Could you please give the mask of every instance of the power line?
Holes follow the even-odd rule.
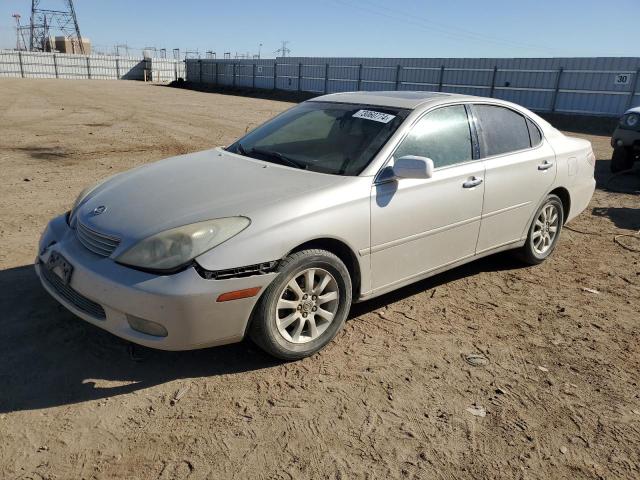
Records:
[[[474,37],[480,40],[492,41],[502,44],[510,44],[514,46],[520,46],[524,48],[540,49],[552,51],[557,49],[547,46],[537,45],[524,42],[521,42],[493,36],[483,33],[466,29],[456,26],[444,24],[424,17],[417,16],[412,12],[393,10],[372,1],[369,2],[378,8],[389,11],[396,11],[403,15],[423,22],[431,26],[434,26],[463,34],[469,37]]]
[[[493,37],[483,34],[435,22],[416,15],[412,13],[404,13],[396,9],[392,9],[379,5],[374,4],[370,2],[365,6],[361,4],[355,5],[350,3],[346,0],[331,0],[335,3],[366,13],[401,22],[404,24],[408,23],[418,27],[425,31],[436,31],[456,41],[461,42],[469,41],[489,43],[503,46],[508,45],[514,46],[520,48],[555,51],[556,49]]]

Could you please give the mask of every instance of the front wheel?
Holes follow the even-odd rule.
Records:
[[[548,196],[536,212],[530,227],[526,242],[520,251],[520,256],[524,262],[534,265],[542,263],[554,250],[560,235],[564,221],[564,214],[562,202],[558,196],[552,194]]]
[[[279,274],[264,292],[256,308],[249,332],[251,339],[266,352],[276,357],[286,360],[294,360],[309,356],[326,346],[335,336],[343,325],[350,308],[352,297],[351,279],[347,268],[337,256],[327,251],[316,249],[311,249],[294,253],[285,258],[278,267]]]

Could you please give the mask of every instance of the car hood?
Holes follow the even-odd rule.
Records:
[[[346,178],[291,168],[242,156],[218,148],[211,150],[175,157],[143,166],[116,176],[96,188],[80,206],[77,214],[82,223],[100,232],[122,237],[122,247],[146,237],[171,228],[206,220],[232,216],[246,216],[250,218],[258,210],[270,204],[343,182]],[[103,212],[96,215],[98,206]]]

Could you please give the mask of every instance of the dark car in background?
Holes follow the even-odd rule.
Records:
[[[612,136],[611,144],[614,149],[611,164],[611,171],[615,173],[632,168],[633,164],[640,156],[640,107],[636,107],[626,111],[621,118],[617,127]]]

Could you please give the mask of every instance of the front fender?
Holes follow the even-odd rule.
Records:
[[[253,221],[246,230],[224,243],[195,259],[206,270],[219,270],[233,268],[281,259],[298,246],[316,239],[327,238],[338,240],[345,244],[353,251],[360,261],[359,251],[370,247],[370,195],[372,178],[368,177],[354,177],[351,181],[336,187],[296,197],[275,205],[269,205],[246,215]],[[368,270],[368,266],[361,265],[362,270]]]

